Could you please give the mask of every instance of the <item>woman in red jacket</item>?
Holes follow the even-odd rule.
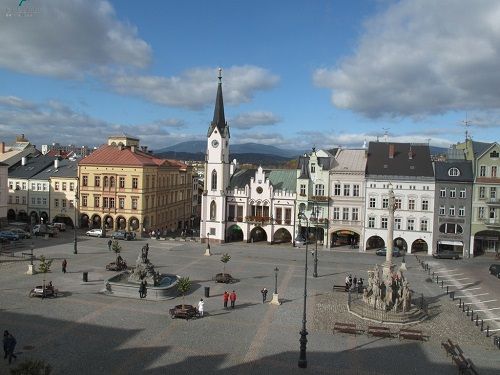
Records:
[[[229,298],[231,302],[231,308],[235,309],[234,308],[235,306],[235,302],[237,298],[237,296],[234,290],[233,290],[229,297]]]

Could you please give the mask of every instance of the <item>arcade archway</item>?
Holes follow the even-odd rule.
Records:
[[[113,230],[114,228],[114,221],[112,216],[110,215],[106,215],[105,217],[104,215],[104,219],[105,229],[108,230]]]
[[[139,220],[135,217],[131,217],[129,220],[129,226],[131,230],[136,231],[139,229]]]
[[[229,242],[238,242],[243,241],[244,238],[242,229],[237,225],[235,224],[228,228],[226,241]]]
[[[291,243],[292,241],[292,236],[290,232],[286,229],[284,228],[280,228],[275,232],[273,240],[274,243]]]
[[[331,247],[346,246],[355,246],[359,245],[360,236],[356,232],[349,230],[337,230],[332,233],[331,238]],[[318,236],[321,234],[318,232]],[[321,227],[317,229],[322,229]],[[320,239],[322,237],[317,237]]]
[[[267,240],[267,235],[265,231],[262,227],[258,226],[256,226],[250,233],[250,237],[249,241],[252,242],[268,241]]]
[[[7,213],[7,217],[8,221],[15,221],[16,219],[16,214],[14,210],[13,209],[9,209]]]
[[[373,250],[385,247],[385,241],[379,236],[373,236],[369,238],[368,239],[366,243],[366,250]]]
[[[127,221],[126,220],[123,216],[118,216],[116,219],[116,226],[117,230],[126,230]]]
[[[411,253],[419,252],[423,252],[427,253],[428,251],[428,245],[426,241],[422,239],[416,239],[412,244],[411,249]]]
[[[101,217],[98,215],[96,214],[92,216],[91,223],[92,228],[102,228],[102,224]]]
[[[89,216],[86,214],[82,214],[80,218],[80,226],[83,228],[89,228]]]
[[[474,235],[474,248],[473,250],[474,256],[482,255],[486,253],[500,253],[500,231],[487,230],[485,231],[480,231]]]
[[[407,247],[407,243],[403,238],[399,237],[395,239],[394,240],[393,246],[398,248],[400,251],[407,252],[408,248]]]

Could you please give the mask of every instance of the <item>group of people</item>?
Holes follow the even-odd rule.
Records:
[[[234,309],[237,296],[234,290],[230,293],[227,292],[229,291],[225,291],[223,295],[224,308],[227,308],[228,304],[228,301],[230,301],[230,305],[232,309]]]
[[[14,353],[17,342],[13,335],[6,330],[5,329],[3,339],[4,359],[8,359],[10,365],[11,361],[12,363],[12,358],[17,359],[17,357]]]
[[[363,288],[363,278],[360,277],[358,280],[357,276],[354,276],[354,279],[351,274],[350,274],[346,276],[345,281],[345,289],[346,291],[355,289],[359,292],[361,292]]]

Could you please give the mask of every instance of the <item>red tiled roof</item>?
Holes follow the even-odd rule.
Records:
[[[166,160],[157,158],[150,154],[141,151],[137,149],[133,152],[130,148],[126,147],[121,148],[116,146],[105,145],[94,151],[88,156],[82,159],[79,163],[79,165],[109,165],[132,166],[148,166],[155,165],[159,166],[166,162]]]

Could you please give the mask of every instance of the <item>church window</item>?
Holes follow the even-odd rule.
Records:
[[[211,189],[213,190],[217,190],[217,172],[214,170],[212,173],[211,185]]]

